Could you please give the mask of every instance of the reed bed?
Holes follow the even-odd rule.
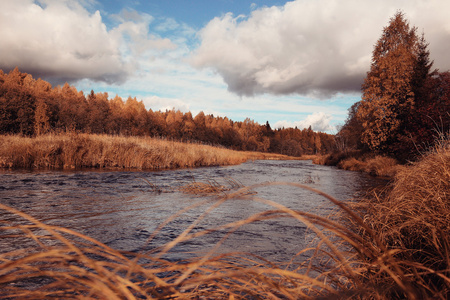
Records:
[[[27,222],[16,223],[13,217],[5,218],[0,227],[0,243],[26,238],[34,242],[34,246],[5,251],[0,254],[0,296],[9,299],[31,298],[36,299],[56,298],[79,299],[309,299],[448,299],[450,295],[449,237],[450,169],[450,149],[447,142],[413,165],[400,170],[388,190],[372,192],[370,196],[355,202],[343,203],[328,195],[303,184],[274,182],[245,187],[234,192],[222,193],[192,205],[166,221],[155,231],[150,240],[182,213],[209,203],[209,207],[182,233],[172,241],[147,253],[127,253],[116,251],[99,242],[68,229],[47,225],[25,214],[1,204],[0,209]],[[298,251],[292,259],[284,263],[275,263],[250,254],[240,253],[219,254],[220,245],[230,235],[245,224],[278,218],[290,218],[307,227],[315,237],[314,242]],[[316,193],[326,198],[340,210],[340,215],[329,218],[287,208],[274,201],[261,198],[251,191],[266,185],[287,185]],[[203,230],[195,230],[211,210],[219,208],[221,204],[235,199],[244,199],[268,204],[271,209],[235,222]],[[164,258],[177,244],[218,231],[223,233],[223,239],[204,254],[198,257],[176,262]],[[306,254],[310,258],[302,260],[295,259]]]
[[[266,159],[271,156],[267,154],[250,153],[230,150],[223,148],[191,143],[185,143],[145,137],[128,137],[101,135],[79,134],[50,134],[32,138],[17,136],[0,135],[0,168],[29,168],[66,169],[91,168],[153,170],[239,164],[251,159]]]

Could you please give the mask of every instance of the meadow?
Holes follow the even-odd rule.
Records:
[[[19,249],[0,254],[0,281],[1,297],[11,299],[41,299],[54,298],[77,299],[328,299],[447,299],[450,295],[450,221],[450,142],[444,139],[420,160],[408,166],[399,167],[391,183],[382,190],[369,191],[365,197],[344,203],[307,185],[295,183],[271,182],[263,185],[286,185],[308,190],[323,196],[339,209],[338,214],[327,218],[301,211],[287,208],[273,201],[260,198],[252,193],[253,186],[244,187],[234,192],[226,192],[210,189],[211,209],[224,202],[239,198],[269,204],[272,209],[233,223],[194,232],[195,224],[208,217],[207,211],[181,234],[167,244],[148,253],[128,253],[115,250],[93,239],[68,229],[45,224],[28,215],[4,205],[0,205],[4,213],[26,221],[20,225],[6,222],[14,218],[5,218],[0,230],[2,240],[13,243],[18,239],[34,240],[35,247]],[[316,236],[315,242],[296,255],[310,253],[310,258],[301,263],[292,263],[293,259],[284,263],[275,263],[250,254],[235,252],[216,255],[215,251],[221,243],[204,256],[183,261],[166,260],[163,256],[179,243],[217,230],[226,231],[224,238],[245,224],[276,218],[291,218],[309,227],[310,232]],[[164,227],[164,222],[154,234]],[[175,214],[166,223],[176,218]]]

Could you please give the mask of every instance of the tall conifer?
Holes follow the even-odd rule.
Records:
[[[392,154],[392,145],[397,143],[401,136],[401,130],[403,123],[409,116],[414,106],[414,93],[413,80],[417,65],[418,40],[415,27],[411,28],[400,11],[390,21],[389,26],[385,27],[381,36],[374,48],[371,68],[366,77],[362,87],[362,100],[356,116],[362,121],[363,130],[362,135],[362,142],[373,150]]]

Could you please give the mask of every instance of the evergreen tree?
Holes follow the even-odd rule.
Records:
[[[414,106],[414,79],[417,72],[417,55],[419,42],[416,33],[416,28],[410,28],[409,24],[402,13],[398,12],[390,21],[389,26],[385,27],[382,35],[374,48],[371,68],[366,77],[362,87],[363,94],[361,103],[358,109],[357,116],[362,122],[363,129],[362,134],[362,142],[372,150],[396,155],[392,146],[400,141],[405,120],[409,117]]]

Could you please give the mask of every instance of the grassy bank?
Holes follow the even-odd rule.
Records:
[[[198,144],[177,142],[145,137],[125,137],[101,135],[75,134],[63,134],[59,135],[47,135],[30,138],[18,136],[0,136],[0,168],[37,168],[60,169],[96,168],[109,169],[122,169],[153,170],[239,164],[251,159],[286,159],[286,156],[228,150],[228,149]]]
[[[44,224],[20,212],[0,204],[0,208],[6,215],[4,226],[0,226],[1,241],[15,243],[18,238],[34,241],[35,246],[4,253],[0,251],[0,288],[2,295],[11,299],[33,298],[134,299],[158,298],[163,299],[330,299],[448,299],[450,294],[450,145],[447,140],[417,163],[399,169],[391,185],[382,191],[374,191],[362,200],[344,204],[328,195],[302,184],[273,182],[243,188],[226,194],[206,201],[212,205],[180,235],[167,244],[148,253],[121,253],[94,240],[67,229]],[[298,251],[297,256],[284,263],[269,262],[259,257],[237,253],[215,254],[216,247],[220,247],[220,242],[203,256],[180,263],[164,259],[164,255],[179,243],[209,234],[218,230],[226,236],[248,223],[271,221],[277,218],[292,218],[302,226],[307,225],[310,233],[316,235],[316,243]],[[326,218],[298,210],[289,209],[276,202],[260,198],[250,191],[264,185],[288,185],[320,194],[340,209],[340,215]],[[220,204],[237,198],[262,203],[271,209],[245,219],[215,228],[204,228],[201,223],[211,209],[220,209]],[[26,220],[28,224],[17,226],[6,221],[15,219],[7,215],[12,214]],[[207,202],[198,202],[185,210],[196,209]],[[312,258],[297,263],[295,258],[304,255]],[[175,220],[176,215],[155,231],[154,236],[169,222]],[[30,289],[29,281],[36,282]],[[294,240],[289,246],[295,246]]]
[[[352,171],[364,172],[374,176],[387,177],[393,177],[400,167],[399,163],[393,158],[379,155],[373,155],[369,153],[362,153],[358,151],[351,151],[349,152],[340,152],[327,155],[320,155],[312,158],[314,164],[318,164],[332,166],[336,166],[341,169]]]
[[[412,299],[449,299],[450,295],[450,140],[441,140],[432,151],[417,162],[407,167],[401,167],[395,175],[393,184],[385,191],[373,193],[354,206],[363,216],[365,225],[377,234],[378,243],[384,246],[389,259],[393,262],[393,267],[389,269],[381,267],[369,270],[364,273],[364,278],[371,284],[378,287],[376,291],[384,299],[408,297]],[[371,243],[365,231],[359,230],[360,234],[366,242]]]

